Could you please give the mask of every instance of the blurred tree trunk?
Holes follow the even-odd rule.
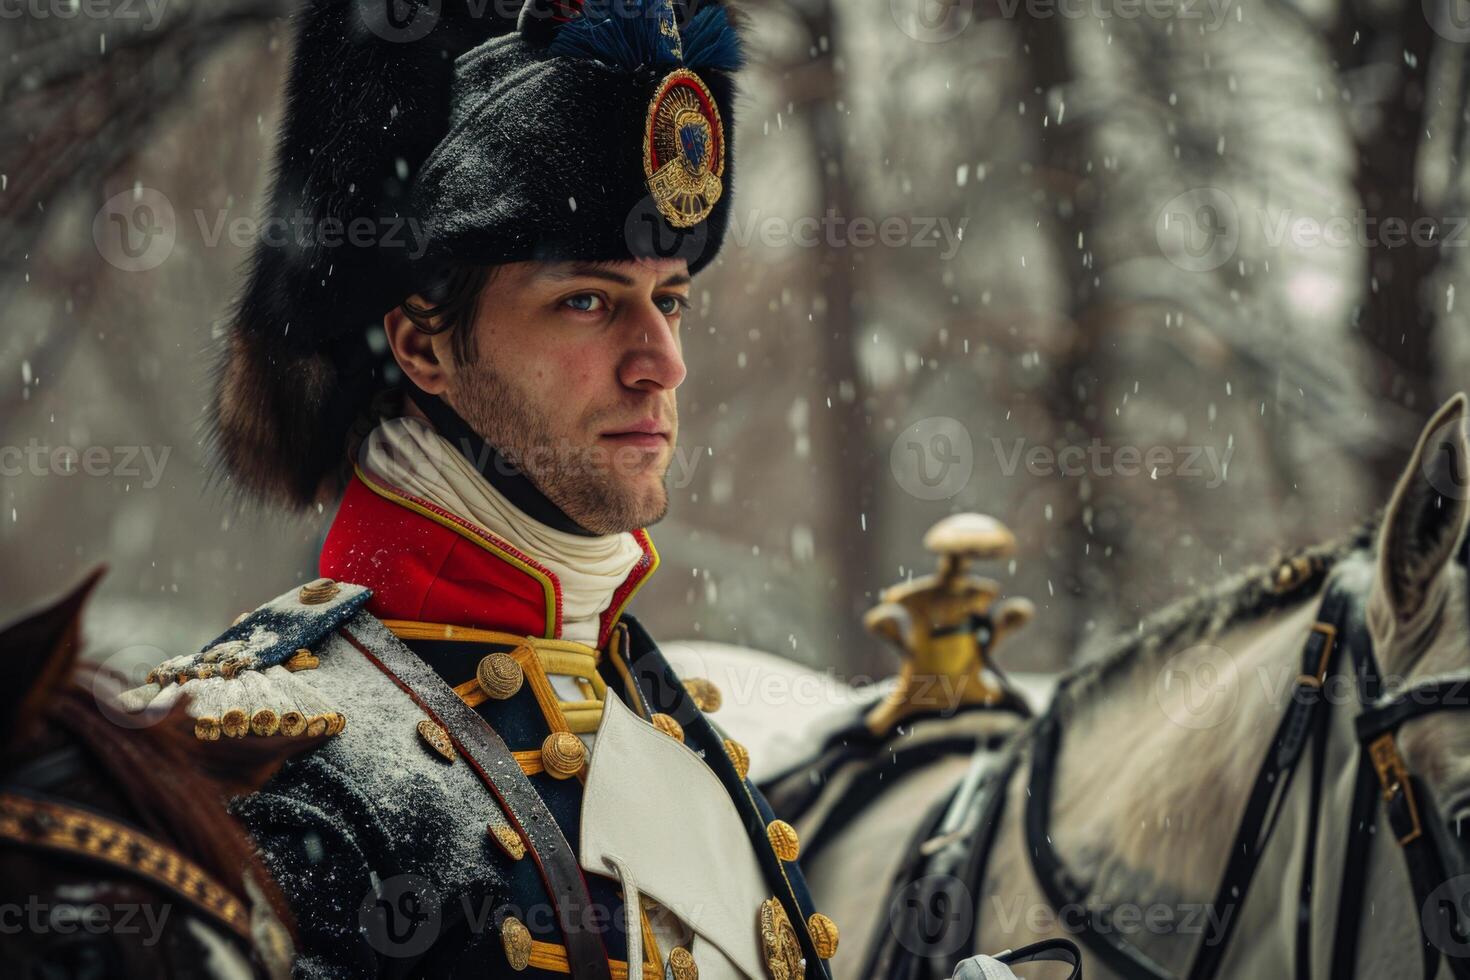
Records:
[[[1435,398],[1432,360],[1437,314],[1429,289],[1441,253],[1438,244],[1426,246],[1411,239],[1409,232],[1431,217],[1438,227],[1435,240],[1446,231],[1438,216],[1427,213],[1421,191],[1419,170],[1428,114],[1428,77],[1436,49],[1436,36],[1421,0],[1401,0],[1396,7],[1374,8],[1360,1],[1346,3],[1327,37],[1336,69],[1343,75],[1359,73],[1383,86],[1369,94],[1369,104],[1348,106],[1356,116],[1354,129],[1359,167],[1355,183],[1364,209],[1363,232],[1368,236],[1366,293],[1359,320],[1361,334],[1377,365],[1372,382],[1377,398],[1405,407],[1414,418],[1431,412]],[[1398,440],[1385,440],[1369,449],[1369,470],[1384,496],[1393,488],[1402,467],[1403,449]]]
[[[199,65],[239,32],[289,14],[290,0],[212,0],[208,3],[178,2],[160,6],[156,21],[136,16],[97,17],[93,16],[30,18],[10,23],[0,38],[0,174],[4,174],[0,203],[0,303],[9,306],[8,297],[40,257],[32,254],[52,215],[49,207],[75,189],[100,189],[149,139],[158,120],[191,95]],[[38,339],[28,359],[34,375],[52,377],[59,373],[85,319],[77,316]],[[0,391],[0,412],[10,414],[24,398],[24,385],[14,372]],[[136,15],[144,5],[126,7]]]
[[[864,675],[885,675],[894,671],[893,659],[864,636],[860,623],[863,613],[875,603],[883,582],[872,529],[887,476],[873,447],[869,393],[854,350],[862,323],[857,249],[820,247],[807,250],[818,313],[811,322],[819,352],[812,391],[812,450],[822,483],[809,489],[830,501],[817,542],[822,564],[830,570],[828,586],[834,630],[831,649],[842,652],[842,668]],[[781,8],[795,17],[809,46],[810,58],[784,66],[792,107],[807,124],[802,128],[815,170],[817,213],[841,222],[868,215],[854,185],[843,111],[844,68],[835,50],[842,26],[832,0],[794,0]]]
[[[1031,124],[1038,156],[1034,171],[1051,237],[1050,261],[1062,270],[1061,280],[1069,287],[1059,311],[1073,325],[1066,332],[1067,342],[1048,363],[1050,379],[1041,392],[1046,410],[1055,425],[1054,435],[1069,445],[1084,446],[1107,437],[1100,407],[1109,361],[1107,350],[1113,320],[1107,299],[1097,287],[1093,249],[1098,239],[1099,177],[1094,171],[1087,115],[1077,112],[1066,122],[1066,96],[1076,77],[1069,51],[1067,18],[1020,16],[1016,27],[1029,75],[1023,115]],[[1091,593],[1110,577],[1104,569],[1123,561],[1125,542],[1106,523],[1100,528],[1093,520],[1092,480],[1085,478],[1077,483],[1077,495],[1063,501],[1045,548],[1061,590],[1091,605],[1108,597]],[[1060,631],[1061,649],[1075,655],[1085,643],[1083,617],[1071,617]]]

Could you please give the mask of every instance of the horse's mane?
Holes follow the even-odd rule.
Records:
[[[1275,611],[1293,606],[1317,593],[1334,565],[1351,553],[1373,546],[1383,515],[1380,510],[1348,532],[1327,542],[1311,545],[1270,562],[1250,566],[1197,593],[1178,600],[1142,619],[1136,631],[1109,640],[1097,655],[1065,673],[1057,697],[1059,711],[1064,715],[1106,692],[1111,682],[1130,667],[1148,666],[1186,646],[1201,642],[1230,628],[1249,623]],[[1301,560],[1307,574],[1284,591],[1272,587],[1273,574],[1286,562]]]
[[[74,737],[105,776],[106,785],[127,803],[132,818],[142,830],[186,856],[243,901],[250,900],[244,881],[247,874],[295,941],[297,934],[288,903],[270,876],[250,837],[227,811],[227,799],[232,793],[254,788],[247,782],[234,781],[204,772],[190,719],[181,703],[151,726],[133,729],[119,727],[98,710],[94,692],[99,672],[95,666],[78,666],[70,681],[58,685],[45,701],[33,735],[50,742],[59,731]]]

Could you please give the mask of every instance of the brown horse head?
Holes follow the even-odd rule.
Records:
[[[32,729],[60,689],[71,682],[81,644],[81,612],[86,601],[105,572],[105,567],[98,566],[60,600],[0,631],[0,753],[7,754],[18,736]]]
[[[279,924],[295,933],[288,906],[263,865],[250,838],[226,809],[229,799],[260,787],[288,758],[321,743],[319,739],[249,739],[245,745],[198,742],[185,698],[143,727],[118,725],[120,709],[107,703],[114,678],[80,659],[83,606],[104,572],[99,567],[60,600],[0,631],[0,781],[27,797],[97,815],[137,831],[192,863],[250,909],[255,953],[266,957],[264,939],[271,938],[268,962],[281,967],[281,951],[295,942],[279,943]],[[29,894],[45,896],[63,886],[76,869],[66,861],[36,861],[33,850],[0,847],[0,862],[9,861],[6,873]],[[28,773],[34,760],[57,760],[40,782]],[[118,867],[97,864],[96,881],[117,879]],[[147,952],[167,957],[168,943]],[[9,949],[9,953],[36,953],[33,949]]]

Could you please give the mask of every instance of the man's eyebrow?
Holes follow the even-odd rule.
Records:
[[[634,279],[601,264],[591,263],[579,263],[575,265],[552,267],[541,273],[544,278],[561,281],[577,278],[596,278],[617,283],[624,286],[634,286]],[[674,272],[658,283],[658,289],[673,286],[686,285],[692,282],[691,276],[686,272]]]

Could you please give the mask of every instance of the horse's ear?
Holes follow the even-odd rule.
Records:
[[[100,565],[58,602],[11,625],[0,631],[0,749],[7,748],[17,733],[27,730],[60,685],[70,677],[80,649],[81,632],[80,625],[82,607],[106,569]]]
[[[1382,593],[1400,623],[1411,619],[1421,611],[1438,575],[1453,556],[1464,532],[1470,492],[1470,450],[1466,395],[1458,392],[1435,415],[1426,426],[1388,506],[1380,534],[1377,569]]]

